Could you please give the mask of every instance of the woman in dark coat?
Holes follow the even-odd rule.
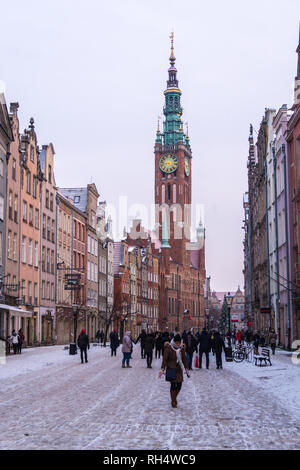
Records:
[[[110,340],[111,356],[116,356],[116,351],[119,346],[119,339],[118,334],[116,328],[110,333]]]
[[[168,369],[172,369],[176,371],[175,379],[169,380],[171,384],[170,393],[172,402],[172,407],[175,408],[177,407],[177,397],[181,389],[183,380],[183,374],[184,370],[189,378],[188,365],[185,352],[185,346],[181,339],[180,335],[176,334],[169,344],[167,341],[164,346],[164,352],[160,375],[164,373],[168,374]],[[166,374],[166,380],[169,378]]]
[[[83,359],[83,353],[85,358],[85,362],[86,364],[88,362],[87,355],[87,349],[90,349],[89,339],[84,329],[82,329],[80,335],[79,335],[77,340],[77,344],[80,350],[81,362],[82,363],[84,362]]]

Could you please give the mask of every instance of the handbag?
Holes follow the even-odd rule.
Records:
[[[176,379],[176,368],[167,368],[166,371],[166,381],[171,381]]]

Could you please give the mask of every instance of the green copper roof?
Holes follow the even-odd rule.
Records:
[[[165,105],[163,109],[163,113],[165,117],[165,120],[163,124],[163,131],[159,138],[157,134],[156,143],[162,143],[165,145],[175,145],[179,142],[183,142],[189,148],[190,146],[189,141],[189,137],[184,134],[183,129],[183,124],[181,118],[183,111],[181,104],[181,90],[179,89],[177,75],[177,70],[175,66],[175,60],[173,45],[173,32],[171,38],[171,46],[170,67],[168,70],[169,78],[167,82],[167,88],[164,92],[165,100]]]

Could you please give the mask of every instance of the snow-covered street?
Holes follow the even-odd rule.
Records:
[[[292,364],[290,354],[279,352],[272,358],[273,366],[260,368],[246,362],[239,364],[224,362],[224,370],[216,370],[214,359],[211,354],[211,369],[191,370],[191,379],[185,378],[177,409],[172,409],[170,403],[169,386],[163,378],[157,379],[161,361],[153,359],[153,369],[147,369],[145,360],[140,359],[140,346],[136,346],[133,353],[132,369],[122,369],[120,347],[116,357],[110,358],[110,349],[91,346],[88,364],[81,364],[79,355],[71,356],[62,346],[48,347],[24,350],[21,356],[9,356],[5,365],[0,365],[0,449],[7,449],[213,449],[300,449],[300,412],[299,408],[300,366]]]

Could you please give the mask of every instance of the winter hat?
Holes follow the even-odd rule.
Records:
[[[113,331],[115,334],[117,332],[116,328],[114,328]]]
[[[181,342],[181,338],[180,334],[176,334],[173,339],[175,343],[176,342]]]
[[[81,334],[86,333],[85,329],[82,329],[81,332]]]

